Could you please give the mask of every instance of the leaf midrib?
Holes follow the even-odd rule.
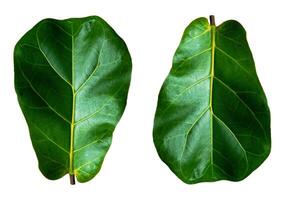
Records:
[[[69,174],[72,175],[74,174],[74,169],[73,171],[74,165],[74,161],[73,163],[74,155],[73,157],[74,145],[74,137],[75,119],[75,110],[76,96],[74,86],[75,78],[74,67],[74,42],[73,27],[73,23],[71,23],[71,28],[72,50],[71,48],[72,56],[72,86],[71,84],[73,98],[72,99],[72,117],[70,127],[70,144],[69,161]]]
[[[213,112],[212,103],[213,97],[212,99],[213,93],[213,89],[214,71],[214,65],[215,47],[215,29],[216,29],[215,25],[210,25],[211,31],[211,57],[210,74],[210,90],[209,99],[210,117],[210,133],[211,153],[211,162],[210,160],[211,166],[212,166],[213,166],[213,148]],[[211,172],[213,178],[214,171],[213,167],[212,167],[211,167]]]

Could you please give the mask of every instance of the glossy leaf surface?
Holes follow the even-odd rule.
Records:
[[[155,118],[153,138],[156,148],[160,157],[179,178],[187,183],[195,183],[209,181],[225,180],[238,181],[244,179],[264,161],[269,154],[271,145],[270,130],[270,114],[265,95],[257,76],[253,59],[246,38],[246,33],[244,29],[237,21],[229,20],[217,27],[209,24],[207,19],[199,18],[194,21],[186,28],[179,46],[174,56],[173,66],[160,91]]]
[[[15,86],[21,108],[28,124],[31,139],[38,159],[41,172],[49,179],[57,179],[68,173],[74,174],[79,182],[86,182],[96,175],[100,169],[104,158],[110,146],[114,129],[123,113],[126,103],[131,74],[131,58],[125,43],[105,21],[98,16],[83,18],[73,18],[64,20],[46,19],[40,22],[24,35],[17,44],[14,51],[15,77]]]

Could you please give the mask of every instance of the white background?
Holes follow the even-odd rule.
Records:
[[[279,0],[258,1],[238,0],[231,1],[225,0],[164,1],[144,0],[140,1],[128,0],[98,0],[55,0],[18,0],[0,0],[0,120],[1,124],[0,135],[0,199],[70,199],[139,199],[174,199],[178,200],[187,199],[257,199],[282,199],[283,161],[282,104],[283,82],[282,78],[283,68],[282,62],[283,54],[283,10]],[[13,84],[13,63],[12,56],[14,46],[21,36],[40,20],[49,17],[61,19],[72,17],[82,17],[90,15],[98,15],[105,19],[127,43],[133,62],[132,82],[130,88],[127,106],[123,116],[114,133],[113,142],[99,174],[89,182],[84,184],[69,185],[68,175],[57,181],[51,181],[42,176],[37,167],[37,161],[30,140],[27,126],[17,102]],[[173,55],[178,45],[185,27],[196,18],[215,14],[217,24],[229,19],[239,20],[246,29],[249,43],[256,63],[258,75],[268,98],[272,116],[272,152],[268,159],[254,172],[246,179],[237,183],[225,181],[188,185],[179,180],[159,158],[152,141],[152,128],[158,93],[162,83],[170,69]]]

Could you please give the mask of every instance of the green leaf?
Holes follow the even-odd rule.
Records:
[[[270,114],[265,95],[257,76],[253,59],[246,38],[246,33],[244,29],[237,21],[229,20],[217,27],[209,24],[207,18],[200,18],[195,20],[186,28],[179,46],[174,56],[172,68],[163,85],[159,94],[158,105],[155,117],[153,137],[156,148],[160,157],[179,178],[186,183],[193,183],[222,180],[238,181],[244,179],[266,159],[270,152],[271,143],[270,132]]]
[[[79,182],[87,182],[98,173],[112,140],[112,134],[125,108],[131,75],[131,58],[125,43],[104,20],[96,16],[83,18],[73,18],[64,20],[46,19],[41,21],[23,36],[17,44],[14,51],[15,79],[15,86],[19,103],[29,127],[30,135],[39,163],[40,171],[49,179],[58,179],[66,174],[75,175]]]

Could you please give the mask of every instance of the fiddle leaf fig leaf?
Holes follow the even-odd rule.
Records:
[[[200,18],[193,21],[186,29],[174,56],[172,68],[163,85],[159,94],[158,103],[155,118],[153,136],[156,148],[160,157],[181,180],[188,184],[222,180],[239,181],[245,178],[261,164],[269,155],[271,146],[270,125],[270,114],[266,98],[257,76],[254,62],[246,38],[246,33],[243,27],[237,22],[233,20],[227,21],[216,27],[213,22],[209,24],[207,18]]]
[[[58,179],[69,173],[73,180],[75,175],[79,182],[86,182],[93,178],[99,171],[105,156],[110,146],[114,129],[122,115],[125,108],[131,75],[131,59],[126,44],[104,20],[96,16],[82,18],[73,18],[64,20],[46,19],[40,22],[24,35],[16,45],[14,52],[15,87],[19,103],[28,125],[32,144],[37,156],[41,172],[49,179]]]

